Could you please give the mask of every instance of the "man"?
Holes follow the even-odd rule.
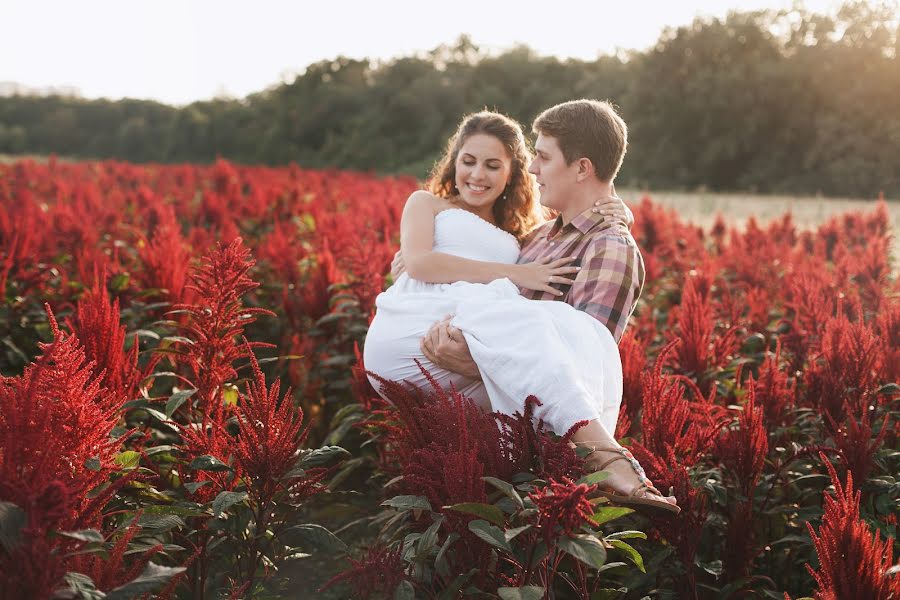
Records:
[[[558,296],[546,291],[521,290],[526,298],[538,300],[562,300],[596,319],[609,329],[616,341],[620,340],[642,290],[645,272],[642,257],[628,229],[620,220],[607,218],[610,212],[597,207],[615,196],[613,182],[626,152],[628,128],[609,103],[592,100],[576,100],[550,107],[535,119],[533,129],[537,135],[534,159],[529,168],[539,186],[541,204],[557,212],[557,218],[536,229],[525,244],[518,262],[548,261],[571,256],[580,270],[570,284],[553,284],[565,294]],[[587,461],[588,468],[610,471],[605,495],[622,503],[642,505],[674,513],[680,510],[671,497],[664,499],[646,478],[641,468],[598,421],[592,421],[573,435],[575,443],[591,448]],[[449,318],[434,325],[423,339],[421,347],[426,357],[439,367],[480,381],[481,377],[462,333],[451,325]],[[613,405],[604,407],[618,414],[618,398]]]

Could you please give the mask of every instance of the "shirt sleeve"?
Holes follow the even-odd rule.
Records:
[[[641,255],[632,237],[626,234],[605,234],[597,237],[590,242],[582,259],[581,268],[569,292],[569,303],[575,308],[585,312],[608,327],[616,342],[620,340],[642,290],[644,275],[644,267]]]

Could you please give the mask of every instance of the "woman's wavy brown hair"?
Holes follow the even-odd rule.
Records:
[[[520,241],[533,229],[547,218],[538,201],[532,179],[527,169],[532,157],[521,128],[518,123],[502,114],[489,111],[482,111],[464,117],[456,132],[448,141],[446,152],[433,168],[427,187],[430,192],[442,198],[449,198],[459,193],[455,184],[456,170],[455,166],[460,149],[469,137],[476,134],[490,135],[502,143],[512,161],[510,179],[504,191],[493,206],[493,213],[497,226],[513,235]]]

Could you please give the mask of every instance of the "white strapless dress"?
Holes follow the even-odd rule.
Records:
[[[598,420],[613,435],[622,397],[622,370],[617,344],[608,329],[595,319],[563,302],[529,300],[520,296],[518,288],[505,277],[484,285],[470,283],[434,284],[414,280],[403,273],[391,287],[376,298],[376,314],[367,333],[364,349],[365,368],[388,380],[407,381],[421,388],[430,386],[414,362],[417,358],[443,388],[453,387],[482,404],[488,399],[493,410],[506,414],[522,412],[526,397],[533,394],[543,402],[534,413],[553,431],[561,435],[579,420]],[[516,263],[520,249],[515,237],[462,208],[452,208],[436,214],[433,250],[481,261]],[[463,332],[484,384],[441,369],[422,356],[420,341],[429,328],[447,315],[454,315],[452,324]],[[381,385],[370,377],[376,390]]]

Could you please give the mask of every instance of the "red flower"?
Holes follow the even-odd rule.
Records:
[[[844,419],[844,404],[849,403],[853,408],[853,413],[860,414],[869,396],[883,379],[882,369],[884,362],[882,352],[883,346],[871,328],[861,321],[851,322],[843,313],[826,321],[821,341],[821,348],[816,359],[809,367],[806,374],[808,400],[818,405],[821,410],[830,417],[829,423],[841,423]]]
[[[241,297],[259,285],[246,274],[255,263],[249,258],[249,250],[243,247],[241,238],[237,238],[226,246],[220,246],[204,258],[203,264],[192,273],[194,284],[187,287],[197,293],[195,303],[175,305],[175,309],[187,312],[190,322],[181,329],[190,342],[185,344],[184,354],[179,361],[188,366],[192,373],[192,379],[198,391],[196,395],[201,411],[211,415],[221,403],[222,386],[238,376],[233,366],[236,360],[249,357],[251,348],[272,345],[253,342],[245,346],[237,343],[245,327],[255,321],[257,314],[274,315],[271,311],[260,308],[247,308],[243,306]]]
[[[548,485],[527,495],[538,507],[537,526],[548,541],[560,533],[571,537],[578,533],[583,525],[592,523],[593,507],[590,501],[590,494],[597,489],[597,485],[577,484],[569,478],[564,478],[559,482],[550,480]]]
[[[130,478],[124,477],[92,498],[87,493],[108,481],[111,473],[118,469],[113,460],[121,444],[120,439],[111,437],[124,397],[101,387],[78,339],[61,331],[48,305],[47,310],[53,342],[39,345],[44,353],[18,377],[0,379],[0,497],[24,510],[27,520],[19,544],[12,553],[0,552],[0,588],[11,597],[36,598],[50,596],[67,570],[66,556],[81,544],[69,538],[48,536],[51,530],[74,530],[100,526],[101,510],[110,498]]]
[[[302,430],[303,410],[293,403],[289,388],[281,398],[279,380],[267,389],[265,378],[252,351],[250,357],[253,370],[253,378],[247,385],[247,392],[242,397],[237,410],[239,432],[234,451],[235,463],[245,475],[249,494],[261,505],[269,502],[279,489],[302,488],[304,497],[314,494],[321,488],[318,483],[327,473],[328,469],[309,469],[304,476],[288,481],[283,480],[296,461],[297,454],[306,438],[308,430]]]
[[[138,345],[136,341],[128,352],[124,348],[126,330],[120,323],[119,299],[111,302],[106,287],[102,282],[104,278],[96,277],[92,287],[87,290],[77,304],[74,316],[68,324],[84,346],[86,358],[94,363],[94,374],[102,379],[103,387],[127,398],[134,398],[141,378],[141,372],[138,368]]]
[[[846,598],[870,599],[877,600],[900,597],[900,578],[886,574],[893,565],[893,541],[889,539],[881,541],[879,529],[873,534],[859,515],[860,492],[854,492],[852,475],[848,475],[846,486],[842,486],[834,468],[824,455],[820,454],[827,468],[836,492],[834,496],[824,496],[824,514],[817,535],[812,525],[807,522],[807,527],[816,549],[820,564],[818,571],[807,565],[818,586],[816,597],[822,600],[840,600]]]
[[[737,427],[724,430],[717,440],[717,449],[716,453],[725,469],[726,474],[731,475],[737,482],[739,491],[745,499],[751,499],[763,470],[766,456],[768,452],[768,439],[762,416],[762,408],[756,405],[754,383],[751,376],[746,399],[737,419]]]
[[[352,567],[337,575],[324,584],[318,591],[322,592],[340,582],[347,581],[353,591],[352,597],[363,600],[375,597],[393,597],[395,591],[401,582],[410,580],[406,567],[402,558],[402,548],[399,546],[393,549],[382,546],[370,547],[362,560],[347,558]]]

